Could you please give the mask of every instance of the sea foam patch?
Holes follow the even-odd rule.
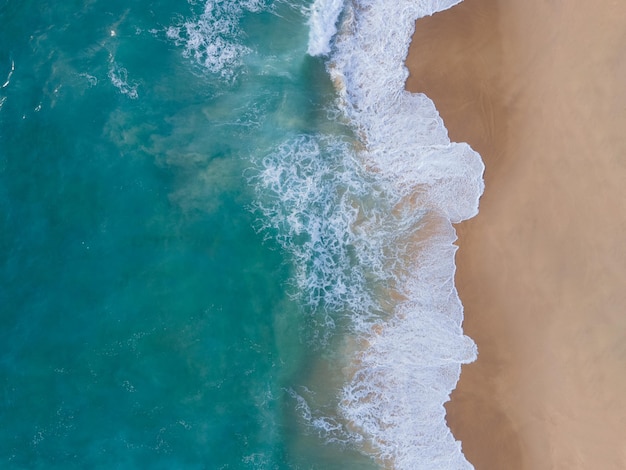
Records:
[[[138,89],[138,83],[131,81],[129,83],[128,73],[127,69],[119,65],[112,55],[110,58],[110,64],[108,74],[111,84],[123,94],[132,99],[137,99],[139,96],[137,89]],[[90,83],[94,82],[90,79]]]
[[[242,44],[243,33],[240,26],[241,17],[247,12],[255,13],[268,8],[267,1],[263,0],[249,0],[243,1],[229,0],[225,1],[215,0],[206,0],[201,14],[190,18],[181,20],[167,28],[165,32],[167,37],[178,45],[184,47],[184,56],[192,59],[206,70],[225,79],[232,79],[236,74],[236,70],[241,65],[243,57],[251,52],[250,48]],[[193,5],[197,2],[189,1]]]
[[[454,284],[455,233],[452,224],[476,215],[483,188],[482,174],[484,167],[479,155],[467,145],[450,142],[444,125],[432,101],[425,96],[407,93],[403,87],[408,74],[404,64],[415,20],[453,6],[459,1],[361,0],[345,4],[337,34],[331,43],[328,69],[340,95],[338,103],[360,137],[362,147],[356,153],[363,166],[371,171],[385,187],[384,194],[395,196],[387,203],[399,217],[394,224],[399,231],[381,230],[381,224],[364,225],[368,236],[385,239],[381,265],[389,271],[380,278],[394,280],[388,286],[398,299],[376,324],[368,329],[354,312],[355,332],[366,346],[356,354],[348,381],[342,392],[340,406],[344,418],[361,433],[367,445],[362,447],[380,460],[401,469],[429,468],[446,469],[471,468],[446,424],[444,404],[458,381],[461,364],[475,360],[476,348],[472,340],[463,335],[461,327],[463,312]],[[419,221],[410,220],[415,212],[423,213]]]
[[[343,9],[343,0],[315,0],[310,11],[309,24],[310,30],[309,35],[308,54],[314,56],[326,55],[330,53],[331,47],[331,41],[337,31],[337,24],[340,14]]]
[[[483,165],[479,155],[466,144],[450,142],[447,131],[432,101],[424,95],[407,93],[403,88],[408,73],[403,63],[416,19],[454,5],[457,1],[398,1],[366,0],[342,3],[334,0],[315,0],[310,10],[309,54],[327,56],[327,67],[338,94],[334,119],[350,123],[354,133],[351,137],[309,132],[287,138],[256,162],[250,180],[256,189],[260,228],[290,254],[294,264],[293,293],[305,305],[317,324],[316,342],[328,345],[338,322],[349,325],[345,351],[352,359],[343,369],[344,386],[335,396],[337,417],[309,402],[308,393],[291,392],[303,420],[328,442],[350,442],[378,460],[399,469],[450,469],[471,468],[446,424],[444,404],[458,381],[461,365],[476,359],[476,345],[462,331],[463,310],[454,284],[456,235],[452,224],[476,215],[483,188]]]
[[[314,314],[319,316],[326,338],[331,332],[335,313],[350,312],[363,319],[379,312],[380,308],[371,293],[371,283],[383,280],[387,273],[381,266],[383,257],[382,237],[365,237],[364,224],[384,219],[384,204],[380,202],[368,206],[367,201],[381,194],[382,189],[364,172],[347,142],[340,138],[321,135],[301,135],[285,141],[264,158],[252,179],[259,191],[256,206],[261,215],[261,230],[274,232],[274,236],[284,249],[291,254],[295,264],[294,284],[296,295]]]

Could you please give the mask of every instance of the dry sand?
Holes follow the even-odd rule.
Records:
[[[482,155],[486,165],[486,187],[478,217],[458,226],[459,238],[457,284],[465,309],[465,331],[479,344],[479,361],[464,367],[459,385],[448,405],[448,419],[454,435],[462,441],[465,454],[478,470],[626,469],[626,211],[626,3],[622,0],[468,0],[453,9],[419,20],[407,63],[411,72],[406,88],[429,95],[438,107],[454,141],[467,141]]]

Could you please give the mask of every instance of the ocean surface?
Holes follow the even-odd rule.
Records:
[[[415,19],[453,5],[455,0],[383,0],[181,0],[147,1],[91,0],[55,2],[0,0],[0,355],[0,468],[13,469],[131,468],[196,469],[448,469],[471,468],[446,425],[443,405],[458,380],[461,365],[476,358],[475,344],[461,332],[462,308],[454,286],[454,223],[475,215],[482,188],[482,161],[467,145],[452,143],[430,99],[403,91],[407,72],[403,65]]]

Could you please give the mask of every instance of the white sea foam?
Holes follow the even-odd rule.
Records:
[[[79,76],[85,78],[89,84],[90,87],[93,87],[97,85],[98,84],[98,80],[97,77],[94,76],[87,73],[80,73]]]
[[[250,48],[243,45],[241,40],[243,35],[239,23],[244,12],[258,12],[268,7],[265,0],[245,0],[241,1],[231,0],[205,0],[202,14],[181,21],[168,27],[165,32],[168,39],[173,40],[176,44],[184,47],[183,55],[193,59],[206,70],[228,80],[232,79],[236,74],[237,68],[241,65],[243,57],[251,52]],[[190,0],[191,5],[197,3]]]
[[[315,0],[311,8],[309,19],[309,33],[308,54],[314,56],[327,55],[330,51],[330,43],[337,31],[337,24],[340,14],[343,9],[343,0]]]
[[[11,62],[11,67],[8,73],[6,80],[0,88],[6,88],[10,83],[10,81],[15,69],[15,64],[13,60]]]
[[[383,280],[387,273],[382,265],[384,261],[382,237],[367,237],[364,225],[385,220],[383,202],[367,205],[367,199],[379,197],[380,201],[387,200],[373,178],[369,178],[353,155],[349,146],[339,138],[319,135],[301,135],[284,142],[262,160],[259,170],[254,179],[259,192],[257,207],[263,215],[264,229],[274,230],[278,241],[293,257],[296,269],[295,278],[296,295],[317,315],[323,330],[333,324],[332,313],[348,311],[357,313],[363,321],[380,309],[367,286],[368,279]],[[374,233],[382,234],[380,229]]]
[[[13,60],[11,62],[11,66],[6,79],[2,86],[1,85],[0,89],[2,89],[6,88],[10,84],[12,75],[13,75],[15,68],[15,64]],[[5,96],[1,96],[0,99],[0,110],[1,110],[5,102],[7,97]]]
[[[362,436],[356,433],[352,433],[347,429],[344,423],[332,416],[326,416],[316,410],[312,410],[309,404],[315,393],[305,387],[301,387],[300,394],[292,388],[285,390],[295,402],[295,408],[301,417],[308,425],[309,429],[316,433],[322,439],[327,442],[331,442],[337,444],[353,444],[362,440]]]
[[[457,382],[461,364],[473,360],[476,353],[474,343],[461,332],[462,310],[453,282],[455,245],[455,232],[448,217],[434,210],[420,209],[407,202],[404,188],[398,188],[385,172],[369,172],[358,159],[356,152],[340,138],[320,135],[304,135],[287,140],[263,159],[254,178],[258,191],[257,206],[263,215],[264,229],[270,231],[295,262],[295,292],[317,318],[320,332],[315,339],[325,341],[336,319],[349,316],[354,334],[370,347],[357,352],[350,377],[341,395],[339,407],[345,422],[308,404],[306,394],[289,393],[296,399],[301,418],[322,438],[330,442],[368,443],[379,459],[393,461],[397,468],[468,468],[459,447],[445,424],[444,403]],[[396,291],[402,300],[385,299],[390,290]]]
[[[115,61],[113,56],[110,56],[110,63],[108,76],[112,84],[123,94],[132,99],[137,99],[139,95],[137,90],[138,84],[134,82],[128,82],[128,73],[127,69],[121,66]]]
[[[458,0],[353,0],[340,7],[335,0],[317,0],[310,11],[310,55],[329,55],[328,68],[339,93],[338,105],[362,142],[356,145],[338,136],[310,134],[289,137],[261,160],[251,178],[257,189],[257,207],[265,231],[293,256],[295,271],[293,292],[307,305],[316,322],[324,345],[337,319],[351,324],[353,361],[346,369],[346,381],[337,403],[341,420],[311,406],[303,393],[290,392],[303,419],[324,439],[336,442],[351,441],[385,463],[399,469],[472,469],[446,424],[444,404],[457,383],[462,364],[475,360],[477,347],[462,331],[463,310],[454,285],[455,232],[452,224],[476,215],[483,186],[483,165],[479,155],[466,144],[452,143],[433,102],[424,95],[407,93],[403,88],[408,73],[404,64],[415,19],[455,5]]]
[[[476,215],[483,188],[482,173],[484,169],[480,156],[466,144],[451,143],[433,102],[425,96],[406,92],[404,86],[408,72],[403,64],[416,19],[453,6],[460,0],[356,0],[345,4],[338,33],[333,41],[328,68],[340,94],[340,106],[361,137],[364,148],[358,152],[359,168],[368,168],[395,219],[381,217],[379,212],[361,213],[359,203],[350,203],[337,209],[346,219],[333,227],[336,243],[351,247],[358,263],[372,263],[361,269],[363,279],[374,277],[384,281],[404,299],[393,303],[388,317],[380,316],[373,328],[371,321],[363,321],[363,312],[381,303],[375,297],[363,308],[352,308],[355,333],[369,346],[358,353],[353,365],[353,371],[342,393],[340,408],[344,416],[362,435],[377,458],[400,469],[452,469],[471,468],[446,424],[444,405],[457,382],[462,364],[475,360],[476,349],[472,340],[463,335],[461,327],[463,312],[454,284],[455,233],[452,224]],[[314,55],[325,49],[318,44],[328,43],[330,19],[320,29],[316,21],[325,16],[313,9],[310,50]],[[351,299],[360,283],[340,282],[347,289],[342,298]],[[285,222],[292,227],[302,227],[312,221],[299,215],[295,220]],[[329,279],[316,280],[315,288],[325,292]],[[330,227],[321,227],[318,238],[323,239]],[[276,189],[281,195],[290,194],[290,187]],[[333,1],[327,18],[335,17]],[[310,271],[303,274],[310,283]],[[356,302],[346,301],[351,308]]]

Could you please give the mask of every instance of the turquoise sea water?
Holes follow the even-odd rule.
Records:
[[[0,5],[0,75],[10,81],[0,92],[0,290],[1,345],[0,460],[2,468],[347,468],[365,468],[368,460],[348,452],[348,463],[298,442],[299,430],[289,390],[312,362],[301,305],[286,295],[291,263],[273,241],[255,231],[254,195],[244,171],[280,137],[315,127],[325,94],[332,93],[321,60],[306,56],[307,20],[299,9],[284,5],[214,2],[213,19],[202,2],[124,2],[118,1],[18,2],[7,0]],[[216,37],[233,50],[211,56],[202,43],[195,52],[185,53],[190,37],[184,30],[174,39],[172,28],[189,28],[205,39],[212,21],[225,23]]]
[[[474,345],[460,331],[462,314],[453,283],[454,232],[449,221],[471,216],[476,192],[462,193],[469,167],[480,169],[474,153],[450,143],[433,105],[425,96],[402,108],[421,110],[419,129],[388,136],[390,141],[411,149],[399,136],[418,134],[417,158],[426,155],[434,164],[412,162],[410,171],[400,168],[395,150],[380,145],[388,114],[358,96],[378,96],[360,86],[359,55],[350,53],[351,38],[363,38],[370,21],[339,1],[327,0],[173,0],[160,2],[103,0],[55,2],[0,0],[0,257],[0,468],[150,468],[365,469],[395,462],[398,468],[461,468],[466,462],[443,420],[443,403],[459,377],[460,364],[474,358]],[[434,184],[458,198],[450,209],[420,194]],[[406,25],[436,7],[417,1],[417,9],[400,22]],[[402,177],[385,174],[386,159]],[[413,235],[424,231],[430,243]],[[337,23],[341,32],[330,44]],[[373,109],[373,121],[362,116]]]

